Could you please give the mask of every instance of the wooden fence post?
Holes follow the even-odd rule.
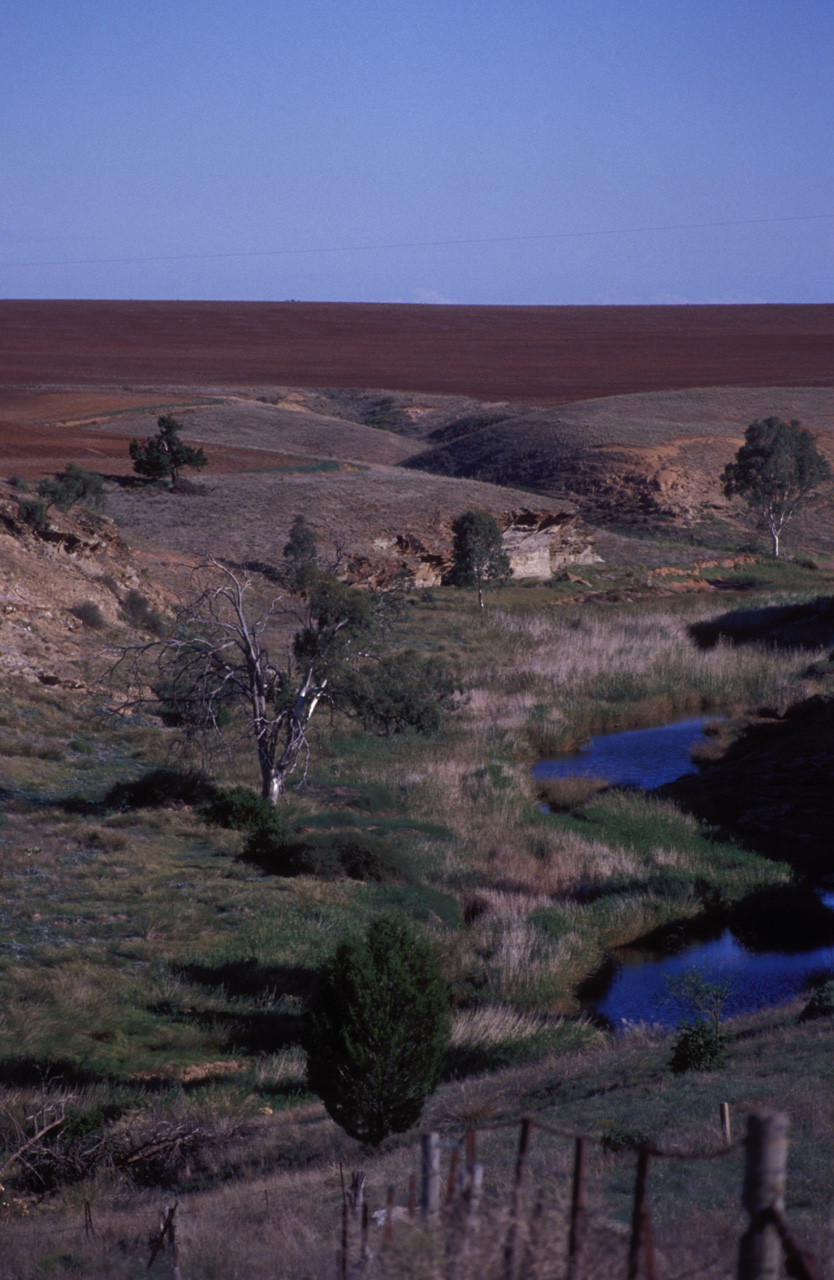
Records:
[[[395,1191],[394,1185],[389,1185],[387,1191],[383,1238],[383,1248],[386,1248],[391,1242],[393,1238],[393,1214]]]
[[[468,1168],[463,1177],[458,1196],[453,1206],[446,1249],[446,1280],[456,1280],[460,1264],[466,1259],[470,1252],[472,1238],[477,1229],[477,1217],[481,1200],[483,1180],[483,1165],[477,1162]]]
[[[164,1245],[168,1245],[169,1264],[174,1280],[180,1280],[180,1275],[175,1230],[173,1226],[173,1222],[178,1202],[174,1202],[172,1206],[166,1208],[160,1219],[160,1233],[152,1243],[150,1256],[146,1270],[150,1270],[159,1251]]]
[[[443,1215],[444,1223],[448,1222],[451,1211],[456,1195],[458,1188],[458,1171],[459,1147],[455,1146],[451,1154],[447,1182],[445,1203],[443,1209]]]
[[[646,1194],[646,1190],[649,1159],[649,1152],[647,1146],[640,1146],[638,1160],[627,1276],[629,1280],[637,1280],[641,1248],[643,1250],[647,1280],[655,1280],[654,1250]]]
[[[581,1270],[581,1252],[584,1235],[585,1217],[585,1163],[586,1141],[585,1137],[578,1137],[575,1142],[575,1152],[568,1251],[568,1280],[580,1280]]]
[[[440,1204],[440,1140],[438,1132],[431,1132],[421,1136],[421,1206],[423,1218],[428,1218],[437,1214]]]
[[[729,1146],[732,1140],[729,1104],[725,1102],[720,1104],[720,1118],[722,1133],[725,1144]]]
[[[511,1219],[504,1254],[504,1280],[515,1280],[520,1222],[524,1199],[524,1186],[526,1177],[530,1136],[532,1124],[530,1117],[525,1117],[522,1121],[516,1166],[511,1209]]]
[[[364,1187],[366,1179],[365,1173],[357,1170],[353,1172],[348,1190],[346,1194],[351,1207],[352,1215],[355,1218],[361,1218],[363,1204],[364,1202]]]
[[[750,1223],[740,1242],[738,1264],[738,1280],[777,1280],[781,1272],[782,1247],[778,1230],[770,1215],[772,1211],[782,1212],[784,1207],[789,1121],[786,1114],[777,1113],[769,1115],[750,1115],[748,1119],[746,1145],[746,1172],[742,1201],[744,1208],[750,1216]]]
[[[350,1209],[348,1201],[345,1196],[342,1201],[341,1242],[338,1257],[337,1274],[340,1280],[345,1280],[348,1274],[349,1256],[349,1219]]]
[[[361,1232],[360,1263],[363,1268],[367,1267],[370,1260],[369,1239],[369,1206],[367,1201],[363,1201],[362,1209]]]

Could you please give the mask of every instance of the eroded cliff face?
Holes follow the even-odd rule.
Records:
[[[142,600],[149,614],[168,607],[171,599],[142,574],[142,559],[132,556],[111,520],[78,507],[65,514],[51,507],[47,526],[37,532],[20,519],[17,496],[9,486],[0,485],[0,677],[81,690],[109,663],[103,652],[109,644],[142,637],[125,617],[125,608]]]
[[[496,514],[495,519],[502,532],[504,548],[509,558],[513,577],[547,581],[557,572],[569,565],[591,563],[598,559],[593,550],[593,533],[579,518],[575,510],[566,508],[559,510],[519,510]],[[407,575],[416,588],[429,588],[449,583],[452,571],[452,520],[447,518],[408,531],[374,538],[372,546],[375,554],[351,556],[346,562],[345,576],[348,581],[382,587],[393,584],[399,576]]]

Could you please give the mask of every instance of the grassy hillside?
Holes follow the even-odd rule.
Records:
[[[377,739],[340,715],[320,714],[306,786],[291,788],[282,814],[296,841],[325,852],[362,846],[373,874],[271,874],[245,856],[245,834],[213,823],[205,805],[217,788],[258,785],[251,743],[210,760],[208,779],[175,754],[177,730],[148,715],[116,722],[105,674],[120,644],[151,638],[172,614],[174,587],[187,592],[193,560],[207,549],[249,566],[261,601],[277,592],[273,571],[295,512],[305,511],[319,532],[363,548],[379,535],[479,503],[502,510],[531,501],[529,493],[394,466],[420,445],[417,437],[279,405],[227,402],[195,408],[185,439],[273,458],[274,470],[219,466],[189,495],[110,484],[109,501],[127,546],[111,535],[81,547],[72,515],[58,540],[37,539],[6,513],[0,662],[9,674],[0,702],[2,944],[0,948],[0,1142],[9,1155],[27,1141],[38,1121],[62,1123],[4,1175],[7,1243],[0,1277],[137,1275],[161,1202],[180,1199],[189,1275],[316,1276],[331,1268],[340,1196],[339,1169],[367,1165],[375,1207],[391,1181],[404,1198],[414,1138],[393,1139],[374,1161],[337,1131],[305,1089],[298,1018],[317,971],[338,940],[386,909],[403,913],[440,948],[453,1003],[453,1036],[440,1089],[425,1119],[453,1132],[534,1112],[541,1120],[601,1136],[640,1132],[663,1144],[693,1144],[714,1127],[718,1101],[730,1101],[738,1124],[747,1110],[789,1098],[798,1138],[790,1213],[809,1241],[826,1244],[830,1121],[825,1105],[827,1022],[797,1026],[793,1009],[731,1027],[730,1065],[719,1076],[670,1076],[668,1039],[650,1033],[617,1043],[581,1014],[581,989],[623,943],[719,914],[791,880],[789,862],[759,855],[662,800],[613,790],[536,785],[530,765],[599,731],[657,723],[680,714],[775,709],[833,689],[828,647],[775,650],[767,644],[697,646],[691,628],[733,609],[830,595],[832,575],[818,557],[778,564],[747,553],[710,554],[695,541],[603,535],[606,560],[553,582],[488,592],[482,614],[471,591],[405,592],[394,642],[452,663],[467,695],[437,736]],[[658,1174],[658,1232],[680,1272],[718,1241],[716,1276],[738,1231],[738,1153],[694,1186],[672,1170]],[[633,1163],[613,1142],[599,1158],[601,1217],[626,1222]],[[496,1218],[506,1197],[513,1138],[503,1130],[483,1138],[488,1200]],[[570,1146],[540,1151],[534,1174],[548,1194],[570,1168]],[[126,440],[153,418],[127,418],[88,429]],[[270,640],[280,652],[292,631],[292,612],[277,611]],[[83,1237],[83,1200],[92,1205],[97,1240]],[[670,400],[645,431],[662,436]],[[362,419],[369,403],[361,398],[341,407]]]

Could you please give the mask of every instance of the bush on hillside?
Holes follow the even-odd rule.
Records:
[[[817,983],[814,987],[807,1003],[799,1015],[799,1020],[804,1021],[816,1019],[822,1017],[834,1017],[834,979],[830,977]]]
[[[18,503],[18,516],[22,523],[36,532],[44,532],[49,526],[46,503],[39,497],[22,497]]]
[[[325,967],[305,1013],[303,1041],[307,1056],[308,1087],[320,1097],[330,1115],[350,1136],[377,1146],[390,1133],[404,1132],[419,1120],[425,1101],[438,1084],[450,1033],[449,998],[435,951],[400,918],[382,915],[372,922],[364,936],[342,941]]]
[[[121,613],[122,619],[137,628],[158,636],[164,632],[164,621],[156,611],[152,610],[145,596],[137,590],[130,590],[122,604]]]
[[[201,771],[162,767],[150,770],[133,781],[116,783],[107,794],[104,801],[105,808],[126,811],[133,809],[159,807],[172,803],[198,804],[209,800],[214,793],[214,786]]]
[[[38,484],[38,495],[45,500],[48,506],[55,505],[62,511],[69,511],[71,507],[80,502],[96,510],[103,509],[105,500],[102,477],[98,473],[88,472],[70,461],[64,471],[53,477],[46,477]]]
[[[106,625],[106,619],[98,605],[92,601],[84,601],[68,609],[69,613],[80,621],[84,626],[93,630],[102,630]]]
[[[414,879],[406,858],[376,835],[358,830],[347,830],[305,834],[303,838],[289,834],[282,825],[260,826],[249,831],[241,857],[270,874],[286,877],[308,875],[329,881],[345,879],[378,883],[408,883]]]
[[[675,1041],[670,1062],[671,1071],[676,1075],[691,1071],[705,1071],[718,1069],[725,1064],[727,1052],[726,1036],[705,1021],[701,1020],[693,1023],[683,1024]]]
[[[218,788],[202,811],[203,818],[211,824],[233,830],[250,831],[257,829],[272,829],[284,831],[284,827],[279,814],[274,805],[247,786],[235,786],[228,788]]]

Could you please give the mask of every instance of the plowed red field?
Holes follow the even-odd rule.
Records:
[[[482,399],[520,399],[555,403],[617,394],[698,386],[813,386],[834,384],[834,305],[611,307],[495,307],[280,303],[0,301],[0,385],[103,386],[135,385],[223,387],[265,385],[380,388],[466,394]]]

